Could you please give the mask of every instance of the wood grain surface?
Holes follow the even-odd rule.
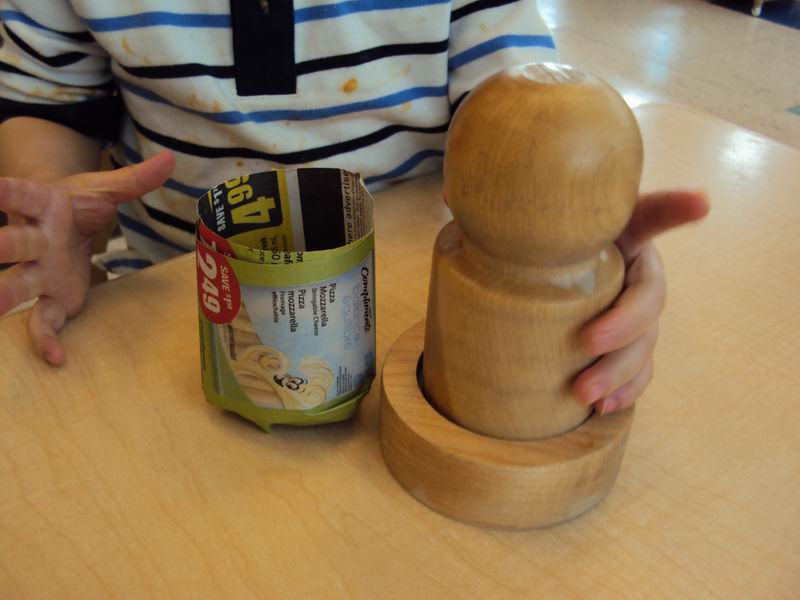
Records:
[[[603,500],[615,482],[633,420],[635,406],[602,417],[596,412],[572,431],[540,440],[508,440],[476,433],[453,422],[440,413],[424,395],[418,381],[419,365],[423,350],[426,322],[420,322],[402,334],[389,350],[383,365],[381,381],[380,430],[382,454],[389,469],[406,491],[432,509],[456,520],[494,529],[517,530],[551,527],[584,514]]]
[[[684,109],[651,105],[637,111],[645,142],[645,189],[701,185],[709,191],[714,208],[705,223],[665,235],[660,244],[669,279],[669,298],[656,357],[656,378],[639,404],[618,480],[608,497],[587,516],[548,530],[517,533],[486,531],[446,519],[414,500],[392,478],[381,457],[377,433],[377,384],[353,422],[303,430],[279,428],[270,435],[205,403],[200,388],[193,258],[182,258],[96,288],[84,313],[65,329],[68,364],[53,370],[32,357],[24,331],[24,313],[0,321],[0,598],[206,597],[211,598],[732,598],[795,599],[800,595],[800,410],[798,388],[800,257],[800,153],[724,122]],[[424,318],[431,250],[435,234],[451,217],[441,201],[439,179],[430,178],[393,187],[376,198],[379,364],[390,344],[411,325]]]
[[[434,246],[425,337],[424,383],[426,395],[437,410],[465,428],[492,437],[513,440],[543,439],[569,432],[586,420],[591,409],[574,401],[571,387],[576,376],[595,360],[579,346],[579,330],[612,303],[622,289],[625,266],[614,241],[624,229],[636,202],[642,168],[642,139],[633,113],[615,90],[597,78],[568,66],[548,63],[512,67],[491,76],[466,97],[454,115],[448,131],[444,163],[444,190],[455,220],[441,231]]]

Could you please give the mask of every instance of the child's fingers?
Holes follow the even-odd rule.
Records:
[[[22,179],[6,178],[0,178],[0,209],[8,214],[35,219],[40,218],[47,207],[50,195],[46,187],[39,183]]]
[[[167,151],[163,151],[143,162],[109,171],[78,174],[65,179],[64,184],[79,194],[102,199],[114,203],[125,202],[148,193],[160,187],[169,177],[175,165],[175,160],[172,154]]]
[[[653,378],[653,363],[651,359],[638,374],[630,381],[611,395],[602,399],[595,404],[595,409],[599,414],[603,415],[627,408],[633,404],[643,393]]]
[[[61,366],[65,360],[65,351],[57,336],[58,332],[63,328],[67,316],[66,309],[59,303],[49,297],[41,297],[32,309],[28,321],[28,332],[36,353],[53,366]]]
[[[38,260],[46,249],[47,245],[45,237],[41,230],[37,227],[32,225],[11,225],[0,228],[0,263],[14,263]]]
[[[647,194],[643,195],[636,204],[634,211],[624,231],[616,242],[627,262],[631,261],[639,252],[644,244],[660,233],[687,223],[698,220],[705,216],[709,210],[709,203],[705,194],[700,191],[669,191]]]
[[[20,304],[37,297],[43,292],[44,278],[42,269],[36,263],[23,263],[14,266],[4,272],[0,273],[0,315],[5,314]]]
[[[657,336],[657,328],[654,324],[646,333],[632,343],[619,350],[607,354],[590,367],[580,374],[573,385],[573,391],[579,402],[586,405],[592,404],[602,398],[612,396],[629,382],[634,379],[651,359],[655,347]]]
[[[629,268],[626,277],[626,288],[612,307],[586,326],[581,333],[581,342],[585,350],[592,356],[598,356],[621,348],[638,338],[657,320],[665,304],[666,288],[661,260],[653,245],[649,244],[634,261]]]

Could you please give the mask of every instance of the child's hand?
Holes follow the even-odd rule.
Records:
[[[19,263],[0,274],[0,317],[21,303],[39,297],[30,314],[27,328],[35,351],[53,365],[63,364],[65,357],[64,349],[57,337],[66,320],[78,313],[85,301],[90,279],[90,246],[92,236],[103,228],[113,215],[117,204],[136,198],[161,186],[168,177],[174,165],[174,158],[167,152],[162,153],[136,166],[105,172],[79,174],[49,182],[0,178],[0,208],[21,223],[0,227],[0,263]]]
[[[586,405],[593,404],[601,415],[628,407],[640,396],[652,378],[653,370],[652,356],[658,333],[657,321],[665,303],[665,279],[660,257],[652,241],[654,236],[669,229],[704,217],[710,209],[705,195],[699,192],[681,192],[676,191],[650,194],[641,197],[625,230],[616,242],[625,260],[627,271],[623,292],[610,308],[586,326],[581,333],[581,344],[591,356],[605,355],[579,375],[573,385],[573,391],[579,402]]]

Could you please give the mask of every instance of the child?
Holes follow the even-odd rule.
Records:
[[[297,165],[336,166],[363,173],[370,188],[439,169],[449,116],[466,93],[490,74],[513,64],[557,60],[553,42],[532,0],[349,0],[326,4],[280,0],[231,0],[229,4],[204,0],[140,0],[128,3],[93,0],[0,0],[3,44],[0,57],[0,176],[0,208],[18,221],[0,230],[0,262],[20,262],[0,276],[0,315],[30,298],[40,298],[30,313],[29,332],[36,352],[56,366],[66,358],[56,334],[84,303],[88,287],[91,237],[117,213],[130,250],[100,259],[107,268],[121,270],[142,267],[192,249],[196,197],[231,174]],[[675,193],[643,200],[619,243],[629,264],[628,287],[615,306],[584,331],[587,352],[604,357],[576,379],[575,396],[605,412],[631,404],[649,381],[657,318],[664,301],[664,283],[658,256],[648,240],[658,231],[701,216],[706,202],[699,195]],[[101,145],[119,139],[112,155],[115,163],[134,167],[96,174]]]

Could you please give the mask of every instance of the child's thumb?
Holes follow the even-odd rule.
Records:
[[[158,154],[140,163],[104,172],[85,173],[69,177],[62,181],[76,192],[102,198],[115,204],[139,197],[160,187],[169,177],[175,165],[175,160],[171,153],[165,150]]]

